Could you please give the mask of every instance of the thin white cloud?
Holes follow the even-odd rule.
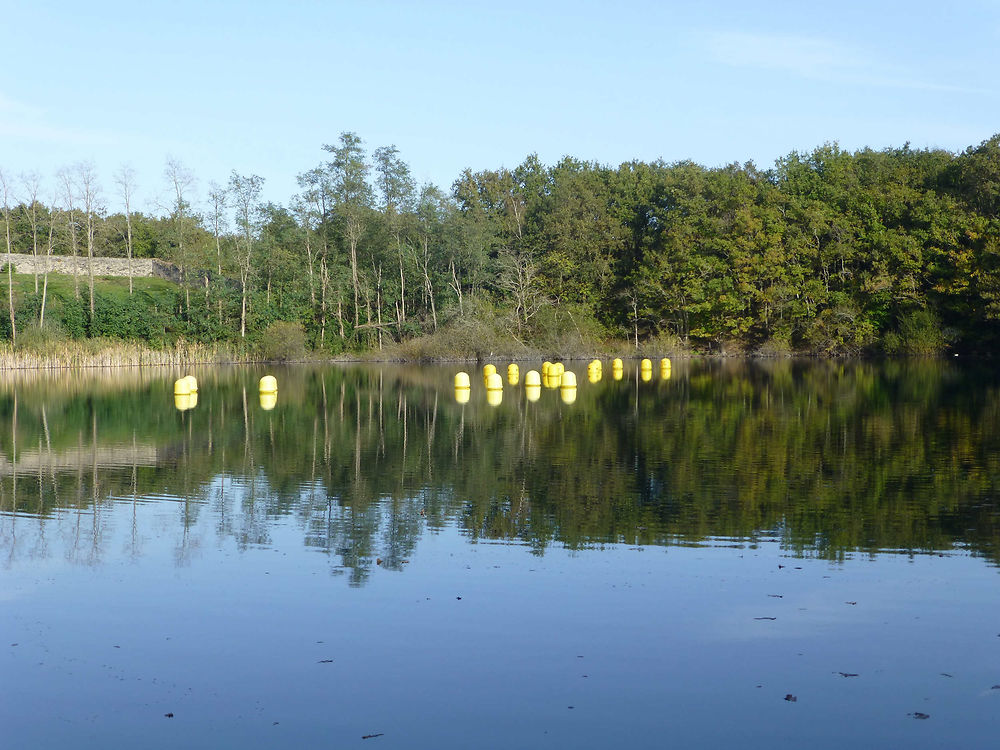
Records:
[[[864,50],[819,37],[733,31],[711,33],[707,38],[706,48],[711,58],[717,62],[737,67],[780,71],[804,78],[829,82],[887,88],[970,94],[991,93],[981,89],[914,78],[911,71],[879,59]]]

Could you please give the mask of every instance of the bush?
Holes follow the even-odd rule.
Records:
[[[67,338],[65,333],[58,325],[48,323],[43,327],[39,327],[36,322],[19,328],[15,348],[21,351],[26,351],[44,355],[52,354],[63,346]]]
[[[936,315],[931,310],[921,309],[904,314],[899,320],[898,334],[888,333],[883,340],[883,348],[889,353],[902,353],[912,355],[933,355],[941,353],[947,346],[947,338]]]
[[[306,336],[303,326],[299,323],[278,321],[269,325],[263,332],[258,350],[263,360],[279,362],[305,359],[306,349]]]

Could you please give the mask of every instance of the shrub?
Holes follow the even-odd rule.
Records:
[[[900,319],[898,329],[898,339],[894,341],[888,335],[886,343],[890,345],[895,344],[899,352],[914,355],[932,355],[941,353],[947,346],[946,336],[936,315],[931,310],[921,309],[904,314]]]
[[[304,329],[300,323],[283,321],[278,321],[269,325],[263,332],[258,350],[263,359],[270,361],[285,361],[300,360],[304,358],[306,353],[306,337]]]

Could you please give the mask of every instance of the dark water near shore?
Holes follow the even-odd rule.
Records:
[[[0,730],[11,747],[193,747],[376,746],[406,747],[815,746],[993,747],[1000,725],[1000,381],[991,365],[935,361],[892,363],[679,360],[668,378],[643,381],[631,365],[617,382],[607,364],[601,382],[589,384],[581,362],[573,404],[548,388],[532,403],[521,388],[507,386],[499,406],[489,405],[476,369],[469,403],[457,403],[451,383],[457,367],[369,366],[271,369],[280,383],[276,406],[262,409],[255,369],[202,369],[197,406],[179,412],[171,392],[175,373],[5,374],[0,381]]]

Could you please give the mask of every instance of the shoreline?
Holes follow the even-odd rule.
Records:
[[[826,355],[803,353],[768,354],[750,353],[710,353],[666,351],[657,353],[647,351],[631,354],[616,351],[579,355],[563,355],[535,353],[518,355],[493,355],[481,357],[408,357],[396,355],[354,354],[340,354],[329,357],[315,357],[281,360],[256,358],[208,357],[170,357],[171,350],[143,352],[149,356],[135,360],[114,356],[120,352],[110,349],[89,355],[74,355],[69,363],[62,358],[28,353],[23,362],[17,362],[16,354],[9,352],[0,354],[0,374],[16,372],[58,372],[95,370],[203,367],[260,366],[364,364],[429,365],[495,364],[501,362],[528,362],[549,360],[555,362],[586,362],[594,359],[610,361],[615,358],[637,362],[645,358],[656,360],[665,357],[672,360],[767,361],[797,360],[802,361],[898,361],[931,360],[946,361],[959,358],[960,354],[914,355],[854,354]],[[960,357],[964,360],[984,361],[993,359],[989,354],[967,354]],[[168,355],[161,358],[156,353]]]

